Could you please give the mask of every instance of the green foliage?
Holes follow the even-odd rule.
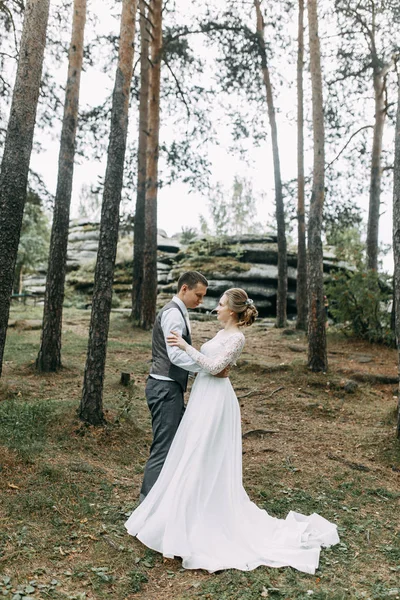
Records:
[[[250,270],[251,264],[240,261],[243,255],[240,244],[231,244],[223,239],[207,235],[205,239],[201,239],[189,244],[188,247],[178,253],[177,258],[179,265],[174,268],[173,273],[174,277],[179,277],[185,270],[200,270],[205,276],[209,276],[217,271],[225,273],[231,271],[241,272]],[[225,256],[220,256],[219,250],[223,247]]]
[[[208,204],[212,222],[211,228],[208,224],[204,216],[201,216],[201,229],[204,234],[212,233],[218,238],[222,238],[228,235],[242,235],[246,233],[259,233],[263,230],[260,223],[255,222],[257,211],[257,199],[254,195],[251,182],[245,179],[235,177],[230,194],[223,189],[222,185],[218,183],[210,195]]]
[[[335,247],[335,252],[338,259],[355,265],[361,271],[363,268],[365,257],[365,243],[361,241],[361,231],[355,227],[341,227],[339,222],[338,227],[331,227],[329,231],[326,235],[327,243]]]
[[[117,294],[115,293],[113,293],[111,304],[111,307],[114,308],[118,308],[121,306],[121,302]]]
[[[230,220],[229,209],[229,201],[225,200],[223,191],[219,183],[209,201],[209,208],[213,224],[213,228],[216,236],[221,237],[229,234],[229,224]]]
[[[382,275],[372,271],[359,270],[351,274],[342,272],[332,275],[327,286],[327,295],[329,299],[329,309],[335,320],[344,324],[347,330],[353,335],[371,342],[384,343],[388,345],[394,345],[395,341],[393,332],[390,325],[391,316],[390,305],[392,298],[392,291]]]
[[[128,573],[129,581],[129,589],[131,593],[137,593],[141,591],[144,583],[148,582],[147,576],[143,573],[137,570],[135,570]]]
[[[185,245],[197,239],[198,233],[196,229],[191,227],[187,227],[183,226],[182,228],[182,232],[180,238],[180,242]]]
[[[101,213],[101,200],[102,202],[101,194],[101,190],[100,186],[96,188],[87,184],[83,184],[80,191],[78,212],[80,217],[89,219],[93,222],[99,221]]]
[[[36,268],[47,259],[49,246],[50,235],[49,222],[42,208],[40,198],[33,192],[28,192],[27,199],[24,212],[16,266],[18,273],[22,268],[25,270],[31,270]]]

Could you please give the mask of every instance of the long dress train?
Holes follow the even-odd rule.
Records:
[[[211,572],[231,568],[247,571],[262,565],[273,567],[290,566],[306,573],[314,573],[318,565],[321,546],[328,547],[339,542],[336,526],[317,514],[307,516],[291,511],[285,519],[274,518],[251,502],[242,484],[242,445],[239,403],[228,378],[213,377],[229,364],[233,364],[240,354],[245,341],[242,332],[228,334],[222,330],[211,340],[203,345],[200,353],[190,346],[186,351],[204,370],[198,374],[194,383],[187,408],[172,444],[159,478],[145,499],[128,519],[125,525],[129,534],[135,536],[148,547],[161,553],[166,557],[181,556],[183,567],[190,569],[205,569]]]

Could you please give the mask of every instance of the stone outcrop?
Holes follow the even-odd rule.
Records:
[[[278,252],[277,239],[273,233],[264,237],[247,235],[248,236],[229,237],[220,242],[199,240],[182,249],[176,256],[173,267],[170,271],[168,278],[168,285],[160,285],[160,291],[168,295],[174,291],[176,282],[180,274],[187,270],[199,270],[206,276],[209,282],[209,289],[203,303],[203,310],[211,310],[216,307],[218,297],[227,289],[233,287],[242,287],[253,298],[261,316],[274,316],[276,312],[276,305],[278,270]],[[288,316],[294,317],[296,312],[297,253],[295,248],[288,248]],[[324,272],[327,276],[331,270],[348,269],[348,265],[338,261],[333,252],[327,252],[324,262]]]
[[[253,299],[261,316],[275,316],[278,270],[278,251],[276,235],[272,234],[261,236],[249,235],[225,238],[219,241],[204,239],[198,239],[188,245],[182,245],[177,238],[169,238],[164,231],[159,230],[158,239],[158,261],[157,265],[160,303],[170,297],[176,290],[176,283],[180,275],[187,270],[197,270],[203,273],[209,281],[209,289],[202,308],[203,312],[212,310],[216,306],[218,297],[229,287],[243,287]],[[67,266],[67,297],[74,290],[86,296],[85,304],[89,304],[93,286],[94,270],[99,238],[99,223],[91,223],[86,220],[78,220],[71,223],[68,245]],[[119,240],[114,281],[114,289],[117,303],[129,307],[130,301],[133,244],[131,234],[122,231]],[[297,259],[296,249],[288,247],[288,316],[294,316],[296,312],[295,295],[296,295]],[[45,288],[45,273],[41,272],[24,278],[24,288],[26,292],[42,295]],[[352,268],[337,260],[333,252],[328,251],[324,256],[324,271],[327,275],[332,270]]]

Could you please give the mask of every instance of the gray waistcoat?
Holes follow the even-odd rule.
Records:
[[[161,375],[169,377],[181,385],[182,389],[186,391],[188,376],[189,372],[171,363],[168,356],[166,344],[163,331],[161,325],[162,316],[164,312],[173,308],[177,308],[181,312],[184,323],[183,335],[181,336],[191,345],[191,338],[184,315],[182,311],[176,302],[171,301],[163,307],[157,315],[153,329],[152,340],[152,366],[149,374]]]

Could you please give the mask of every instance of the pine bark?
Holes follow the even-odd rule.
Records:
[[[298,97],[297,114],[297,162],[298,174],[297,178],[298,190],[297,216],[298,242],[297,271],[296,302],[297,312],[296,329],[305,331],[307,328],[307,310],[308,306],[307,299],[307,262],[306,239],[305,212],[305,189],[304,166],[304,107],[303,80],[304,58],[304,0],[299,0],[298,25],[298,45],[297,68],[297,93]]]
[[[26,4],[17,71],[0,172],[0,340],[0,376],[2,371],[3,358],[18,248],[27,189],[28,176],[41,77],[49,10],[49,0],[27,0]]]
[[[308,366],[313,371],[326,371],[328,366],[327,358],[323,282],[323,252],[321,234],[324,197],[324,171],[325,163],[324,140],[324,123],[320,45],[318,33],[318,23],[317,0],[308,0],[308,14],[310,57],[310,68],[312,88],[313,150],[313,182],[308,229],[308,297],[309,301],[308,322]]]
[[[366,246],[367,250],[367,265],[368,269],[378,271],[378,266],[379,223],[380,211],[381,181],[382,167],[381,163],[383,134],[386,114],[385,92],[386,84],[385,86],[386,68],[382,69],[378,67],[374,67],[373,81],[375,105],[375,114],[371,163],[370,187],[369,202],[369,209]]]
[[[275,195],[277,230],[278,254],[278,275],[277,298],[276,321],[276,327],[281,328],[286,326],[287,318],[287,249],[285,227],[285,220],[281,173],[279,152],[277,127],[272,88],[269,71],[266,50],[264,35],[264,24],[261,12],[259,0],[254,0],[254,5],[256,10],[257,24],[257,36],[260,53],[263,78],[266,94],[267,105],[271,134],[274,171]]]
[[[75,143],[78,115],[80,83],[83,58],[85,19],[86,21],[86,0],[74,0],[73,13],[72,33],[69,54],[69,60],[63,120],[60,145],[57,185],[54,208],[46,286],[41,344],[36,363],[37,371],[47,372],[56,371],[61,368],[61,351],[62,317],[66,268],[69,222],[73,177],[75,150]]]
[[[394,182],[393,203],[393,242],[394,264],[394,279],[395,301],[395,322],[398,356],[399,374],[400,372],[400,79],[398,85],[398,100],[395,138]],[[396,434],[398,439],[400,439],[400,388],[399,386],[397,423]]]
[[[159,135],[160,121],[160,82],[162,51],[162,0],[153,0],[150,6],[149,17],[152,24],[152,38],[150,51],[151,57],[150,93],[149,104],[149,134],[147,152],[147,171],[146,194],[145,222],[144,275],[141,298],[141,309],[140,324],[142,328],[148,329],[153,326],[156,313],[157,289],[157,204],[158,182]]]
[[[150,41],[149,26],[145,0],[139,0],[140,20],[141,48],[140,65],[141,63],[140,80],[139,124],[138,159],[137,192],[134,225],[134,241],[132,287],[132,319],[134,323],[140,322],[144,261],[145,231],[146,180],[147,176],[147,143],[149,132],[148,116],[149,94],[149,47]]]
[[[103,402],[103,386],[113,286],[113,279],[118,238],[119,216],[128,124],[129,99],[133,68],[136,0],[123,0],[121,21],[119,54],[112,103],[110,135],[102,207],[99,243],[95,274],[88,348],[84,377],[83,390],[78,416],[84,421],[93,425],[100,425],[104,423]]]

